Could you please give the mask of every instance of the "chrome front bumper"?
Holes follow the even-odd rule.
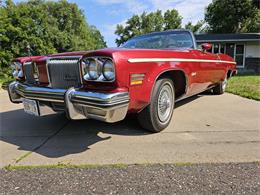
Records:
[[[46,115],[46,110],[50,110],[42,107],[44,102],[52,103],[56,103],[63,104],[68,117],[73,120],[86,119],[90,118],[112,123],[112,122],[116,122],[124,119],[126,115],[128,110],[129,100],[129,92],[101,93],[88,91],[72,88],[67,90],[63,89],[57,89],[38,87],[31,86],[15,81],[9,84],[8,92],[11,102],[16,103],[21,103],[24,97],[25,98],[38,101],[41,116],[42,115]],[[46,104],[43,106],[46,107]]]

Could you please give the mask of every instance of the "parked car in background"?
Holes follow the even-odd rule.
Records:
[[[229,56],[222,54],[214,54],[206,52],[212,47],[209,43],[202,44],[202,50],[198,50],[194,36],[189,30],[172,30],[170,31],[152,33],[132,38],[119,48],[111,48],[92,51],[57,54],[33,59],[23,64],[20,69],[24,76],[13,82],[9,86],[10,100],[15,103],[23,102],[25,112],[39,116],[54,112],[65,111],[69,119],[75,120],[91,118],[111,123],[123,120],[128,113],[137,113],[139,122],[144,128],[153,132],[159,132],[168,126],[172,117],[175,102],[210,89],[217,95],[224,93],[229,78],[236,73],[236,62]]]

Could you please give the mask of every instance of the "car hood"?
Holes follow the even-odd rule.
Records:
[[[14,59],[13,62],[18,62],[22,63],[34,60],[36,60],[43,57],[44,56],[28,56],[24,57],[19,57]]]
[[[88,53],[90,51],[78,51],[74,52],[69,52],[59,53],[48,55],[48,57],[55,57],[70,56],[82,56]]]
[[[186,52],[190,50],[191,49],[184,48],[180,48],[164,49],[150,49],[134,48],[104,48],[106,49],[101,49],[89,52],[89,53],[98,52],[110,53],[121,52],[168,52],[177,51]]]
[[[192,50],[190,49],[170,49],[172,50],[166,49],[141,49],[121,48],[105,48],[107,49],[102,49],[94,51],[88,52],[88,53],[84,55],[84,57],[97,56],[108,56],[114,58],[122,58],[120,59],[126,58],[130,58],[134,57],[139,58],[150,57],[156,58],[161,57],[165,57],[165,58],[174,56],[175,55],[178,53],[183,53],[181,54],[188,53]]]

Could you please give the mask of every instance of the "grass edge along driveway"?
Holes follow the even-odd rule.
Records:
[[[226,91],[227,92],[244,97],[255,100],[260,101],[260,74],[254,74],[249,75],[237,75],[231,78],[230,77]]]

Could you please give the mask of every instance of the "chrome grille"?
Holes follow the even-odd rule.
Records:
[[[33,73],[33,62],[26,62],[23,64],[24,68],[24,75],[27,83],[34,84],[35,82],[34,76]]]
[[[68,58],[57,58],[49,59],[47,63],[48,70],[51,88],[58,88],[67,89],[71,87],[76,87],[80,86],[81,83],[79,66],[78,62],[79,58],[71,58],[66,57]]]

